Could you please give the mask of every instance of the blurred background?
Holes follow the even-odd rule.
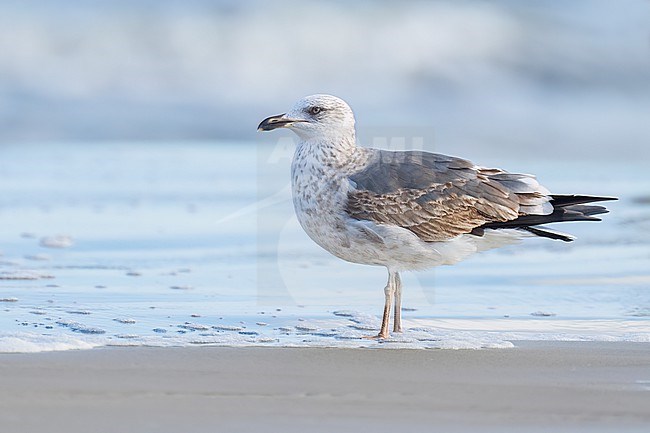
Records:
[[[523,339],[614,339],[650,341],[650,284],[650,1],[398,1],[70,0],[0,0],[0,303],[0,351],[35,351],[109,344],[183,345],[187,344],[364,345],[357,337],[376,327],[386,274],[376,268],[345,263],[317,247],[300,228],[292,210],[288,171],[294,143],[291,131],[258,134],[255,127],[265,117],[287,111],[301,96],[328,92],[347,100],[355,111],[361,144],[389,148],[421,148],[469,158],[479,164],[535,174],[553,192],[619,196],[602,223],[557,226],[580,239],[570,244],[536,239],[449,267],[405,276],[405,326],[426,330],[426,336],[407,336],[407,347],[424,347],[451,339],[453,347],[498,347],[518,335],[492,333],[528,329]]]
[[[394,126],[435,128],[437,149],[470,157],[486,152],[485,146],[519,156],[542,152],[582,158],[650,159],[650,4],[647,0],[605,1],[409,1],[310,1],[160,0],[66,1],[3,0],[0,4],[0,143],[71,141],[123,141],[255,140],[255,126],[265,116],[285,111],[300,97],[314,93],[332,93],[345,99],[354,107],[360,127]]]

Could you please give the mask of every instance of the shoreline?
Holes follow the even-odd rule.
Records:
[[[518,342],[510,349],[451,350],[225,347],[161,348],[149,347],[106,347],[77,351],[0,354],[0,423],[10,432],[41,432],[44,428],[56,432],[134,431],[138,432],[223,431],[349,431],[353,428],[372,428],[374,432],[393,431],[429,431],[438,427],[448,431],[522,431],[645,431],[650,425],[650,345],[646,343],[602,342]]]

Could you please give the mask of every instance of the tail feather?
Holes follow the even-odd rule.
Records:
[[[545,228],[535,227],[544,224],[560,222],[579,221],[600,221],[601,219],[593,216],[609,212],[604,206],[594,205],[586,205],[589,203],[604,201],[617,200],[617,198],[611,197],[590,196],[582,195],[552,195],[550,203],[553,205],[553,211],[547,215],[529,214],[522,215],[515,219],[510,221],[500,222],[489,222],[471,232],[477,235],[481,235],[485,229],[520,229],[539,236],[554,239],[566,241],[572,241],[574,237],[561,233],[555,232]]]

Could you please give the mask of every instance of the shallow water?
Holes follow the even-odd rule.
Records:
[[[460,265],[404,275],[404,323],[408,331],[382,343],[360,338],[377,332],[386,276],[384,269],[344,263],[321,250],[303,234],[293,216],[288,187],[289,155],[279,147],[262,148],[254,143],[54,143],[46,145],[5,146],[0,153],[0,351],[35,351],[93,347],[103,345],[240,345],[451,348],[510,347],[513,340],[605,340],[650,341],[650,185],[641,162],[607,166],[605,162],[502,161],[498,164],[506,169],[537,173],[542,183],[554,191],[620,196],[601,223],[566,224],[555,228],[579,236],[572,244],[532,238],[518,245],[477,255]]]

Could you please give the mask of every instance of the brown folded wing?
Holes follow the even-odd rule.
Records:
[[[437,154],[416,151],[396,152],[369,150],[372,155],[364,168],[350,177],[353,187],[349,193],[347,211],[351,217],[361,220],[369,220],[379,223],[399,226],[410,230],[424,241],[443,241],[465,233],[471,233],[488,223],[511,221],[528,214],[546,214],[552,211],[547,192],[531,175],[513,174],[495,169],[480,168],[465,160]]]

